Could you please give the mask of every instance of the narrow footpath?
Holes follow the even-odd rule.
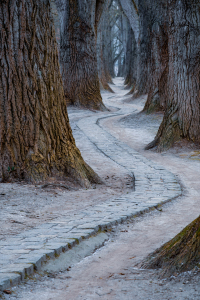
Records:
[[[199,152],[184,145],[161,154],[154,151],[144,151],[145,145],[153,140],[162,118],[161,114],[147,115],[141,112],[146,99],[145,95],[133,101],[124,88],[122,79],[118,77],[112,87],[116,94],[102,92],[104,103],[109,108],[110,112],[98,113],[69,108],[69,116],[74,135],[78,147],[87,163],[105,180],[109,181],[111,176],[122,179],[117,189],[113,190],[112,186],[114,179],[105,188],[106,197],[102,198],[103,188],[94,190],[92,197],[98,200],[86,200],[88,206],[84,206],[84,199],[90,191],[84,191],[82,197],[73,209],[73,213],[66,211],[56,215],[54,219],[1,241],[0,274],[0,289],[12,289],[12,295],[1,294],[4,299],[39,299],[43,300],[58,299],[67,299],[71,300],[82,299],[134,299],[138,300],[143,299],[157,300],[164,299],[199,299],[200,292],[198,271],[166,280],[158,279],[158,271],[138,269],[138,265],[148,254],[173,237],[190,222],[199,216],[200,172]],[[10,287],[23,281],[28,275],[30,278],[16,287]],[[38,273],[33,273],[34,268]]]

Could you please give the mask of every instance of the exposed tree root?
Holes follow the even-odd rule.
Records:
[[[178,117],[175,110],[171,111],[169,109],[169,114],[167,111],[164,116],[164,117],[157,134],[153,142],[149,143],[144,149],[148,150],[157,146],[157,151],[160,152],[164,151],[168,149],[173,146],[176,141],[180,140],[183,136],[183,134],[179,126],[179,122]]]
[[[131,90],[125,95],[130,95],[134,94],[136,86],[135,85],[134,83],[132,86],[131,84]]]
[[[25,1],[18,0],[0,3],[0,26],[4,36],[3,45],[0,49],[0,59],[3,64],[1,68],[0,85],[0,181],[25,180],[29,182],[45,182],[49,178],[70,178],[81,186],[90,186],[90,183],[101,181],[97,174],[85,163],[75,143],[69,122],[64,94],[57,49],[57,45],[49,1],[38,0],[33,1],[29,0]],[[93,99],[93,90],[87,87],[86,93]],[[94,104],[104,107],[99,91],[99,100]],[[98,91],[99,85],[98,78],[96,78],[97,86]]]
[[[149,150],[157,146],[159,142],[159,138],[155,138],[154,140],[145,147],[145,150]]]
[[[104,90],[108,91],[112,93],[115,93],[106,81],[105,78],[101,78],[100,81],[100,87]]]
[[[161,111],[163,110],[163,107],[161,106],[159,92],[157,88],[156,91],[152,92],[151,90],[148,94],[148,97],[144,107],[143,112],[146,112],[148,114]]]
[[[143,268],[153,269],[157,269],[162,268],[161,277],[167,277],[173,275],[177,275],[178,273],[192,270],[195,266],[200,267],[200,217],[195,220],[185,228],[175,237],[153,253],[148,256],[146,260],[142,264]]]

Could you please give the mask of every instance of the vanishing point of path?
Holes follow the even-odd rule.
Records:
[[[107,229],[107,233],[101,233],[98,241],[98,236],[89,239],[85,246],[85,241],[63,254],[56,260],[45,265],[41,270],[38,264],[39,273],[33,279],[13,289],[14,293],[10,295],[5,295],[5,299],[39,299],[43,300],[58,299],[74,300],[79,299],[126,299],[148,299],[152,300],[171,299],[199,299],[200,291],[198,274],[190,278],[190,274],[175,278],[170,281],[158,280],[156,271],[138,269],[137,266],[144,257],[174,236],[183,228],[194,219],[199,216],[200,173],[198,152],[192,151],[185,148],[178,152],[174,149],[162,154],[143,150],[146,144],[153,139],[161,121],[161,116],[157,114],[150,116],[140,113],[144,105],[145,97],[130,101],[130,96],[126,96],[126,92],[123,88],[123,80],[118,78],[113,87],[115,94],[103,93],[104,101],[111,111],[104,113],[95,113],[73,109],[69,109],[69,115],[77,142],[85,160],[100,174],[110,169],[130,178],[129,184],[131,188],[125,193],[118,195],[111,195],[104,203],[92,204],[88,207],[79,211],[67,224],[64,216],[55,220],[47,226],[43,226],[44,234],[48,231],[56,237],[49,240],[46,249],[50,252],[59,242],[62,249],[61,240],[56,235],[64,236],[72,241],[75,237],[81,241],[80,235],[88,237],[101,229]],[[95,250],[92,240],[96,239],[97,247],[103,241],[108,240],[103,247],[84,259],[87,249],[83,251],[84,247]],[[35,249],[35,254],[44,253],[44,246],[41,242],[41,249]],[[140,212],[148,211],[150,207],[149,213],[139,217]],[[96,161],[97,156],[101,162],[100,166]],[[135,191],[132,189],[135,176]],[[72,256],[65,257],[71,250]],[[85,134],[84,143],[79,143],[82,139]],[[37,230],[43,230],[38,225]],[[28,254],[25,258],[28,264]],[[37,242],[36,236],[32,241]],[[161,206],[158,204],[167,202]],[[73,255],[77,258],[73,261]]]

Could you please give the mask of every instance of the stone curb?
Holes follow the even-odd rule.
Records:
[[[117,197],[110,199],[103,203],[91,207],[89,211],[85,209],[81,211],[70,221],[65,218],[60,218],[48,223],[43,224],[4,241],[0,241],[0,291],[7,289],[14,285],[18,284],[35,271],[39,271],[44,263],[67,251],[83,240],[95,235],[99,230],[103,231],[123,222],[130,218],[137,216],[144,213],[181,195],[181,188],[174,175],[151,161],[148,160],[131,148],[119,141],[110,134],[100,127],[100,119],[106,118],[104,117],[100,118],[96,116],[92,116],[79,121],[78,126],[97,148],[112,160],[126,169],[130,174],[135,175],[135,185],[136,191]],[[110,117],[114,115],[108,115],[106,117]]]

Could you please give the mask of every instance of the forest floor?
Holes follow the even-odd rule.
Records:
[[[129,300],[194,299],[200,299],[200,287],[199,283],[200,277],[198,270],[194,270],[165,280],[159,278],[159,271],[138,269],[138,264],[150,253],[172,238],[199,215],[200,175],[200,153],[197,146],[186,141],[179,142],[171,149],[163,153],[158,153],[154,150],[148,151],[144,150],[145,145],[152,141],[162,120],[162,114],[158,113],[146,116],[142,111],[147,96],[145,96],[132,100],[123,86],[122,78],[116,78],[112,87],[116,94],[102,93],[105,105],[112,111],[107,113],[99,113],[101,116],[110,114],[108,118],[100,119],[100,125],[113,136],[137,151],[143,156],[152,161],[157,163],[176,175],[181,184],[183,192],[182,196],[169,203],[165,204],[161,208],[112,228],[107,234],[108,239],[104,246],[85,258],[78,252],[76,261],[71,260],[71,268],[61,271],[59,260],[52,265],[47,266],[45,271],[49,271],[51,275],[47,277],[41,272],[34,275],[32,279],[12,289],[12,295],[1,294],[3,299],[39,299],[44,300],[57,299],[76,300],[80,299]],[[15,184],[5,184],[0,192],[0,199],[1,209],[0,213],[1,239],[15,234],[61,216],[65,217],[69,214],[74,214],[84,208],[90,209],[92,205],[100,203],[113,196],[128,193],[133,189],[131,176],[121,167],[113,162],[101,152],[96,150],[95,146],[87,139],[77,126],[78,121],[98,113],[78,109],[69,108],[69,117],[77,145],[86,161],[103,179],[106,184],[94,186],[90,190],[83,189],[75,191],[68,191],[58,188],[44,190],[39,187]],[[125,114],[120,114],[121,107],[126,110]],[[78,247],[82,247],[82,242]]]

